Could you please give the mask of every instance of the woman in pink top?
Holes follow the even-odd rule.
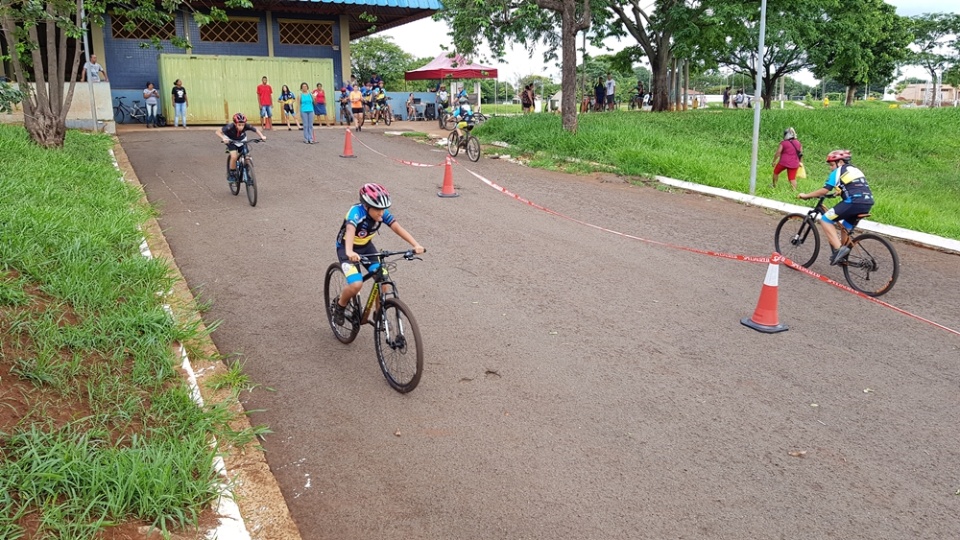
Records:
[[[794,192],[798,189],[796,182],[797,172],[801,164],[802,152],[802,144],[797,140],[794,128],[790,127],[784,131],[784,136],[775,153],[772,164],[773,167],[772,186],[776,187],[779,175],[782,171],[786,170],[788,179]]]

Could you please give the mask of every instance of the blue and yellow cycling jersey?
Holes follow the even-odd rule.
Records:
[[[382,222],[379,222],[370,217],[364,205],[359,203],[350,208],[345,217],[337,236],[336,243],[337,248],[343,247],[346,230],[348,224],[353,224],[356,230],[353,245],[356,246],[362,246],[368,244],[376,234],[379,228],[381,223],[391,226],[395,221],[395,217],[390,213],[389,209],[385,209],[382,218]]]
[[[839,188],[844,202],[873,202],[872,192],[865,178],[864,174],[860,169],[848,164],[844,164],[832,171],[827,180],[824,187],[830,191]]]

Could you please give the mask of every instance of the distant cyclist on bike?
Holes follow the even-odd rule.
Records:
[[[237,112],[233,117],[233,122],[226,125],[216,132],[223,142],[228,145],[230,155],[229,162],[229,176],[228,181],[231,183],[237,183],[237,172],[236,168],[239,150],[243,145],[239,143],[245,139],[247,131],[255,131],[264,142],[266,138],[260,128],[248,124],[246,116],[242,113]]]
[[[456,129],[458,136],[463,140],[466,134],[465,135],[464,129],[474,125],[474,115],[468,100],[466,97],[460,97],[458,103],[458,107],[452,111],[452,114],[455,118],[457,122]]]
[[[875,201],[864,174],[861,170],[850,164],[851,154],[850,150],[834,150],[827,155],[826,161],[831,168],[831,172],[824,186],[813,192],[797,194],[798,199],[809,199],[818,198],[839,189],[842,201],[822,215],[820,226],[832,248],[831,265],[840,264],[850,252],[849,246],[841,245],[841,237],[835,225],[838,219],[848,232],[852,231],[859,221],[858,215],[869,213]]]
[[[381,224],[385,224],[404,240],[412,246],[415,253],[420,254],[424,252],[424,248],[398,223],[393,215],[387,210],[392,204],[388,192],[382,185],[374,183],[366,183],[359,190],[360,202],[352,206],[347,212],[336,239],[337,256],[346,279],[346,284],[334,307],[334,322],[339,326],[344,324],[344,310],[347,303],[361,291],[363,283],[363,275],[359,265],[362,256],[375,255],[378,251],[372,241],[379,229]],[[370,270],[375,270],[378,263],[372,263]]]

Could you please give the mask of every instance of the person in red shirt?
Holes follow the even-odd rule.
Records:
[[[271,122],[272,114],[272,89],[267,83],[268,79],[265,75],[262,79],[262,84],[257,87],[258,102],[260,107],[260,112],[261,126],[268,130],[272,128]]]

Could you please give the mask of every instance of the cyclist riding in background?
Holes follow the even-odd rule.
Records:
[[[438,111],[445,109],[449,106],[449,97],[444,85],[440,85],[435,97]]]
[[[338,326],[344,324],[344,309],[348,302],[361,291],[363,283],[363,275],[359,266],[362,256],[376,255],[377,250],[372,241],[379,229],[381,224],[385,224],[404,240],[412,246],[415,253],[420,254],[424,252],[424,248],[398,223],[388,209],[392,203],[388,192],[382,185],[374,183],[366,183],[359,190],[360,202],[352,206],[347,212],[336,239],[337,256],[346,279],[346,284],[334,307],[334,321]],[[378,263],[372,263],[369,270],[376,270]]]
[[[806,199],[819,198],[838,189],[843,200],[822,215],[820,226],[832,248],[831,265],[836,265],[843,261],[850,252],[849,246],[842,245],[840,235],[835,225],[838,219],[848,232],[852,231],[859,221],[859,215],[869,213],[875,201],[864,174],[861,170],[850,164],[851,154],[850,150],[834,150],[827,155],[826,160],[832,170],[824,186],[813,192],[797,194],[798,199]]]
[[[382,84],[372,89],[372,97],[375,108],[384,114],[388,114],[387,97]],[[376,124],[377,118],[375,115],[373,124]]]
[[[372,115],[373,97],[373,90],[372,83],[368,82],[361,87],[361,93],[363,97],[363,102],[364,112],[369,115]]]
[[[215,131],[223,142],[228,145],[230,154],[229,163],[229,183],[236,183],[236,168],[239,150],[242,146],[241,142],[246,138],[246,131],[254,131],[259,135],[260,139],[265,141],[266,139],[262,131],[258,127],[248,124],[246,116],[242,113],[237,112],[233,117],[233,122],[226,125]]]
[[[465,136],[464,129],[469,125],[474,125],[474,115],[466,97],[461,97],[458,101],[458,107],[452,111],[452,114],[455,118],[457,122],[456,127],[457,134],[462,138]]]

